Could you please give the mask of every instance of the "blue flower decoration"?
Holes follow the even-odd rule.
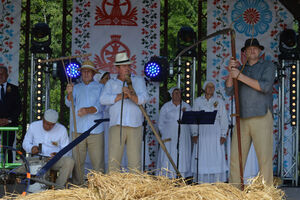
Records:
[[[228,48],[230,47],[230,42],[228,41],[224,41],[226,40],[222,41],[223,45]]]
[[[220,10],[213,10],[213,17],[217,17],[220,13]]]
[[[221,75],[223,76],[227,76],[228,75],[228,71],[225,69],[221,71]]]
[[[278,47],[278,42],[271,42],[270,48],[273,49]]]
[[[279,14],[282,18],[287,19],[288,17],[287,18],[287,14],[284,10],[284,12],[279,12]]]
[[[4,58],[0,57],[0,63],[3,63],[3,59]]]
[[[14,12],[14,5],[7,5],[6,7],[10,12]]]
[[[263,0],[239,0],[234,4],[234,8],[231,14],[231,20],[236,23],[234,23],[234,27],[239,33],[244,34],[249,37],[253,36],[254,37],[258,35],[259,34],[263,34],[269,29],[269,25],[272,21],[272,13],[269,9],[269,5]]]
[[[6,54],[4,55],[6,58],[7,59],[10,61],[12,61],[12,56],[14,55],[10,54]]]
[[[13,35],[14,30],[10,29],[5,30],[5,31],[11,38]]]
[[[215,43],[221,36],[222,35],[218,35],[214,37],[213,40]]]
[[[220,59],[218,59],[214,58],[213,61],[213,66],[217,65],[220,61]]]

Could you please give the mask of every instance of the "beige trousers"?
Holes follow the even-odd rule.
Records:
[[[122,136],[121,145],[120,142],[120,126],[118,125],[110,127],[109,136],[109,163],[108,172],[115,171],[120,171],[120,165],[122,158],[124,149],[124,145],[126,144],[128,160],[128,168],[131,173],[142,170],[141,169],[141,154],[142,132],[142,127],[122,127]]]
[[[252,141],[257,155],[259,165],[260,173],[264,178],[267,184],[269,185],[273,184],[273,122],[272,113],[268,110],[267,114],[263,116],[256,117],[246,118],[240,120],[241,134],[241,138],[242,158],[243,170],[245,167],[246,160],[250,147]],[[237,137],[236,128],[235,126],[232,138],[231,150],[230,173],[229,182],[240,188],[240,178],[239,159]]]
[[[72,153],[75,164],[72,176],[73,182],[73,184],[82,185],[84,182],[84,165],[86,158],[87,151],[88,151],[92,166],[94,171],[99,171],[103,173],[104,173],[104,134],[103,132],[99,134],[92,134],[90,135],[84,140],[72,149]],[[76,149],[78,145],[79,154],[79,158],[77,158],[78,156],[77,151]],[[73,135],[73,141],[75,138],[73,133]],[[77,162],[79,159],[79,163]]]
[[[58,171],[59,171],[59,175],[56,180],[56,184],[60,185],[61,186],[65,186],[66,183],[72,172],[74,165],[74,160],[70,157],[66,156],[64,157],[63,157],[53,165],[51,169]]]

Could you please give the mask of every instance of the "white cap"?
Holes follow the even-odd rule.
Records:
[[[56,123],[58,119],[58,114],[55,110],[51,109],[47,109],[49,110],[45,111],[44,115],[44,119],[49,122],[54,123]]]
[[[174,90],[178,89],[177,90],[181,91],[181,89],[175,86],[175,87],[170,88],[168,92],[169,92],[169,93],[172,98],[172,95],[174,91]]]
[[[107,72],[102,70],[98,70],[98,73],[93,76],[95,77],[93,77],[95,81],[100,82],[100,81],[103,77],[104,74],[109,73]]]

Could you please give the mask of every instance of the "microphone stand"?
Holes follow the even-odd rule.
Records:
[[[178,171],[179,169],[179,144],[181,129],[181,115],[182,105],[182,101],[180,98],[180,108],[179,112],[178,127],[177,142],[177,164],[176,162],[177,166]]]
[[[122,97],[121,104],[121,108],[120,123],[120,146],[122,143],[122,126],[123,112],[124,97],[124,93],[122,90]],[[125,85],[125,80],[123,83],[123,86],[122,89]]]

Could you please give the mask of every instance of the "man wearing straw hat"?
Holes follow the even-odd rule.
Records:
[[[65,127],[59,123],[57,123],[58,118],[58,114],[55,110],[49,109],[44,113],[43,119],[35,122],[31,123],[24,138],[22,146],[26,152],[34,155],[37,154],[48,157],[53,157],[58,152],[62,149],[69,144],[69,140],[67,131]],[[59,175],[55,183],[63,187],[65,185],[72,172],[74,166],[74,162],[72,158],[68,156],[64,156],[53,165],[51,169],[59,171]],[[34,159],[31,160],[34,161]]]
[[[141,77],[134,76],[130,78],[132,61],[128,57],[126,53],[117,53],[114,64],[117,68],[118,72],[118,76],[109,80],[106,84],[100,98],[101,103],[104,105],[111,105],[109,112],[110,116],[110,120],[109,127],[110,125],[109,140],[109,172],[114,171],[119,171],[125,143],[127,146],[128,168],[131,173],[141,169],[141,153],[142,131],[143,116],[141,111],[137,105],[145,104],[149,97],[144,79]],[[130,90],[127,84],[131,80],[134,91]]]
[[[260,54],[264,47],[260,45],[256,38],[246,39],[244,47],[240,50],[245,53],[247,57],[247,63],[243,66],[239,66],[238,60],[231,59],[229,65],[229,75],[226,81],[226,95],[233,95],[233,78],[237,78],[238,82],[240,109],[240,116],[242,160],[242,165],[244,169],[251,143],[253,143],[257,156],[261,175],[262,175],[268,185],[273,185],[273,164],[272,160],[273,156],[273,120],[272,115],[273,101],[272,92],[276,69],[274,65],[271,61],[264,60],[260,58]],[[240,183],[240,175],[238,149],[237,134],[236,127],[232,137],[230,171],[230,176],[229,180],[231,183],[238,184]]]
[[[93,62],[89,61],[84,61],[80,69],[82,82],[74,86],[71,84],[67,84],[67,92],[66,105],[70,107],[72,98],[73,98],[75,110],[76,122],[73,122],[76,124],[76,128],[78,132],[78,136],[86,131],[95,124],[94,120],[102,118],[102,108],[100,104],[100,96],[103,86],[97,82],[92,79],[97,72]],[[104,172],[104,146],[103,125],[101,124],[92,131],[90,136],[84,140],[75,147],[74,147],[72,152],[75,163],[73,174],[73,183],[79,185],[83,184],[84,178],[84,163],[86,158],[87,150],[94,170]],[[75,130],[73,133],[73,140],[76,136]]]

